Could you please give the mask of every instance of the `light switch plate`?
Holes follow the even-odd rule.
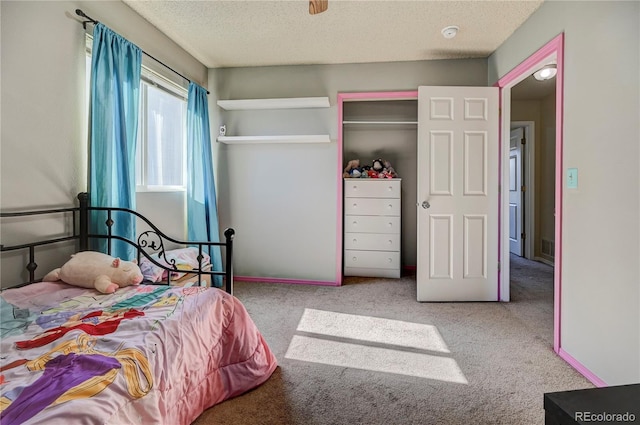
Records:
[[[567,188],[570,189],[577,189],[578,187],[578,169],[576,168],[571,168],[567,169]]]

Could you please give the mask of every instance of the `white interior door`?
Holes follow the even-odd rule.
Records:
[[[498,190],[499,130],[498,87],[432,87],[419,87],[418,120],[417,267],[417,301],[496,301],[498,297]]]
[[[523,157],[522,142],[524,139],[524,129],[521,127],[511,130],[510,141],[510,147],[509,166],[510,170],[509,183],[509,238],[510,252],[519,256],[523,256],[523,234],[524,236],[523,217],[524,213],[523,208],[524,204],[523,199],[524,192],[523,175]]]

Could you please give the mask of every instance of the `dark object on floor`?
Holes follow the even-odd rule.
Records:
[[[545,425],[557,425],[607,423],[640,423],[640,384],[627,385],[549,393],[544,393]]]

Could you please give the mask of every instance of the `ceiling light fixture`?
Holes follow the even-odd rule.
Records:
[[[456,35],[459,29],[459,27],[455,26],[447,26],[441,30],[441,32],[444,38],[449,39],[454,38]]]
[[[555,77],[557,73],[557,69],[556,64],[547,64],[533,74],[534,78],[539,81],[543,81],[548,80]]]

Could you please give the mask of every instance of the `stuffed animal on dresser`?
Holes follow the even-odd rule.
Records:
[[[371,168],[378,173],[382,172],[384,167],[384,163],[382,159],[376,159],[372,162],[372,166]]]
[[[390,176],[389,178],[396,178],[399,176],[398,175],[394,169],[389,161],[385,160],[383,164],[384,165],[383,172]]]
[[[371,178],[372,176],[372,174],[376,174],[371,168],[371,166],[367,165],[362,167],[362,173],[361,177],[366,178]]]
[[[360,163],[359,159],[349,160],[343,172],[343,176],[344,178],[355,177],[360,177],[361,173],[360,168],[359,170],[360,164]]]
[[[89,289],[95,289],[102,293],[109,294],[122,287],[133,285],[139,285],[143,280],[143,275],[136,261],[125,261],[100,252],[88,251],[84,251],[73,254],[71,259],[60,268],[54,270],[44,276],[43,281],[55,282],[60,280],[68,284]]]

